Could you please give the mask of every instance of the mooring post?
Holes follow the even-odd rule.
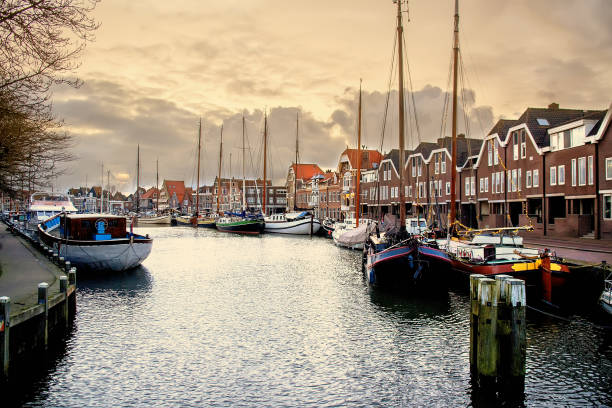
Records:
[[[70,273],[69,272],[71,269],[71,263],[70,261],[66,261],[65,264],[65,269],[66,273]]]
[[[511,316],[511,312],[510,307],[507,301],[506,292],[506,286],[508,285],[508,281],[513,278],[509,275],[501,274],[495,276],[498,288],[498,302],[497,325],[498,357],[498,372],[501,372],[503,366],[507,366],[511,357],[509,350],[509,337],[511,330],[511,326],[510,322]]]
[[[44,313],[40,317],[42,320],[40,326],[40,335],[43,341],[43,344],[46,349],[48,342],[48,316],[49,312],[48,297],[48,290],[49,286],[47,282],[43,282],[38,284],[38,304],[44,306]]]
[[[313,234],[313,217],[314,217],[311,213],[310,222],[310,236],[314,235]]]
[[[471,302],[470,323],[470,368],[472,372],[476,372],[478,347],[477,349],[478,317],[478,301],[479,283],[481,279],[485,278],[485,276],[481,274],[470,274],[470,298]]]
[[[9,336],[10,332],[10,298],[6,296],[2,296],[0,299],[0,359],[1,377],[7,378],[8,374],[10,358]]]
[[[499,287],[494,279],[485,278],[480,280],[479,291],[479,306],[477,352],[477,368],[479,385],[484,386],[494,384],[497,376],[498,350],[498,345],[496,333],[497,329],[497,321],[498,293]]]
[[[64,294],[64,299],[61,305],[61,318],[67,328],[69,320],[68,305],[69,300],[68,297],[68,276],[62,275],[60,278],[60,293]]]
[[[51,260],[53,259],[53,251],[52,249],[48,249],[47,253],[47,257]]]
[[[65,264],[65,258],[63,257],[59,257],[59,264],[62,268]]]
[[[524,387],[524,379],[526,371],[526,295],[525,281],[518,279],[511,279],[506,281],[505,292],[506,301],[511,312],[510,323],[511,328],[509,338],[509,347],[507,351],[511,355],[510,362],[504,369],[504,373],[508,378],[511,385]]]
[[[69,284],[72,285],[76,285],[76,267],[71,267],[68,274]]]
[[[541,270],[542,295],[542,299],[547,302],[552,303],[552,274],[550,256],[549,250],[546,248],[542,254],[540,270]]]

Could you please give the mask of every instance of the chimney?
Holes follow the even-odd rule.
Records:
[[[437,141],[438,146],[443,147],[444,145],[444,138],[438,138]]]
[[[464,139],[466,138],[465,134],[462,133],[457,135],[457,139]]]
[[[553,110],[558,110],[559,108],[559,104],[554,102],[548,105],[548,109]]]

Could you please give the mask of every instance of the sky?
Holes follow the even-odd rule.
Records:
[[[223,176],[242,177],[242,155],[245,151],[246,177],[261,177],[264,111],[268,119],[268,172],[276,183],[282,183],[295,156],[296,127],[299,137],[300,163],[318,163],[322,169],[334,169],[344,148],[357,146],[357,119],[360,79],[363,105],[362,145],[385,152],[398,147],[397,77],[391,66],[396,28],[396,5],[390,0],[247,0],[180,0],[173,2],[154,0],[102,0],[93,13],[101,25],[93,42],[88,44],[75,75],[85,82],[80,88],[57,87],[53,97],[54,112],[73,136],[75,160],[67,165],[67,173],[54,182],[56,188],[99,185],[102,171],[110,171],[110,184],[123,192],[135,191],[137,144],[140,148],[140,186],[155,186],[157,159],[160,179],[184,180],[188,186],[196,183],[196,154],[199,123],[202,119],[201,184],[208,183],[217,175],[221,129],[223,124]],[[608,0],[470,0],[460,2],[460,38],[463,97],[459,104],[459,130],[481,139],[499,118],[516,118],[528,107],[545,107],[553,101],[567,108],[606,109],[612,100],[612,3]],[[451,60],[454,0],[410,0],[403,16],[407,64],[405,88],[411,92],[407,98],[414,102],[406,132],[407,147],[449,135],[450,112],[444,108],[451,89],[448,79]],[[242,120],[245,116],[247,147],[242,150]],[[391,93],[385,122],[384,115],[389,88]]]

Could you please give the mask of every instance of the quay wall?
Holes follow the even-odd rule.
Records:
[[[50,344],[62,338],[72,324],[76,311],[76,268],[73,268],[55,253],[51,252],[34,237],[23,232],[19,229],[9,225],[9,231],[23,240],[29,246],[45,255],[48,259],[44,260],[56,278],[51,284],[43,282],[32,288],[32,296],[28,297],[26,302],[11,302],[11,298],[0,293],[0,380],[4,381],[8,380],[11,373],[21,369],[20,365],[24,364],[39,352],[44,352]]]

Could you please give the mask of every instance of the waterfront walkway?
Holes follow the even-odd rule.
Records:
[[[50,295],[59,291],[59,277],[60,269],[47,259],[24,239],[10,233],[5,224],[0,223],[0,296],[9,296],[11,300],[11,315],[16,314],[21,310],[33,305],[37,304],[37,287],[39,283],[46,282],[50,285],[49,290]]]
[[[526,247],[548,248],[553,250],[561,257],[582,263],[593,264],[605,261],[612,265],[612,240],[598,240],[578,238],[558,238],[536,237],[524,237],[524,243]]]

